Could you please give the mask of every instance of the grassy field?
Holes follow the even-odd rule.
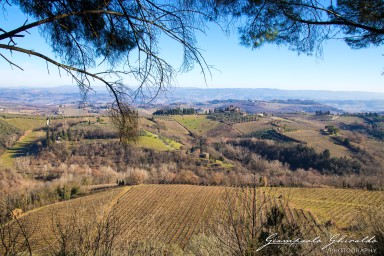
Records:
[[[182,144],[176,141],[169,138],[164,137],[160,137],[160,139],[164,142],[172,149],[180,149],[182,145]]]
[[[30,131],[20,138],[20,139],[13,147],[5,151],[0,157],[0,164],[5,167],[9,168],[13,168],[14,167],[14,163],[16,158],[21,156],[25,156],[28,152],[31,146],[39,139],[44,136],[45,136],[45,133],[41,131]]]
[[[189,116],[173,116],[173,118],[188,130],[196,134],[201,135],[217,127],[220,123],[216,121],[208,119],[207,116],[203,115],[193,115]]]
[[[120,239],[127,241],[146,239],[156,239],[166,243],[175,243],[183,247],[187,244],[193,235],[200,233],[210,225],[214,224],[225,210],[223,202],[225,195],[233,195],[239,189],[214,186],[210,187],[187,185],[140,185],[120,188],[65,202],[55,204],[34,210],[24,215],[22,222],[34,224],[34,231],[30,240],[35,245],[37,251],[45,246],[47,242],[53,243],[55,225],[53,216],[63,222],[73,221],[74,214],[83,220],[89,219],[95,210],[104,215],[112,212],[118,221],[118,225],[121,229]],[[359,190],[336,189],[326,188],[259,188],[257,194],[257,203],[262,206],[258,211],[258,221],[265,220],[266,210],[273,205],[281,207],[290,222],[296,222],[307,234],[316,235],[328,235],[328,232],[350,232],[356,223],[371,207],[382,207],[381,203],[384,199],[384,193]],[[248,199],[251,191],[246,189],[239,192]],[[332,227],[324,226],[332,219]]]
[[[140,136],[139,139],[138,144],[137,144],[139,147],[156,150],[159,151],[165,151],[169,149],[161,140],[156,137],[150,136]]]
[[[46,119],[44,118],[39,117],[33,118],[26,118],[19,117],[15,118],[6,118],[5,121],[14,126],[18,128],[23,131],[31,130],[45,127],[46,121]]]
[[[180,149],[182,145],[182,144],[175,141],[169,138],[164,137],[145,131],[145,135],[139,137],[138,146],[141,147],[160,151],[175,150]]]

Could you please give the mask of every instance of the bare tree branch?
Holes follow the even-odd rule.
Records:
[[[0,52],[0,56],[4,59],[12,66],[14,66],[18,68],[23,71],[25,70],[23,69],[19,66],[11,61],[2,54]]]

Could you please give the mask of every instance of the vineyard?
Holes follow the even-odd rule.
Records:
[[[280,188],[272,190],[271,195],[284,195],[292,207],[303,209],[312,212],[317,218],[320,223],[332,222],[336,230],[345,230],[343,231],[353,230],[366,216],[370,210],[384,210],[382,203],[384,199],[384,193],[380,191],[352,190],[345,189],[325,188]]]
[[[30,241],[36,254],[43,253],[45,248],[54,248],[58,238],[58,234],[63,234],[63,229],[69,226],[83,224],[81,230],[91,236],[97,232],[92,229],[100,218],[113,215],[119,230],[118,243],[150,239],[160,241],[167,244],[176,244],[183,248],[187,246],[193,235],[207,232],[219,223],[223,224],[229,213],[235,216],[246,216],[253,193],[252,189],[229,188],[216,186],[170,185],[139,185],[131,187],[123,187],[102,192],[85,197],[55,204],[31,211],[19,219],[31,236]],[[255,194],[257,209],[257,221],[259,226],[265,222],[268,211],[272,206],[276,206],[283,211],[288,222],[297,224],[301,229],[303,234],[313,237],[320,236],[326,236],[334,232],[356,232],[356,222],[360,221],[367,213],[371,206],[380,206],[384,198],[384,193],[359,190],[320,188],[259,188]],[[229,197],[233,206],[234,212],[227,209]]]

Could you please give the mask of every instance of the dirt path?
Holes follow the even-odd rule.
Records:
[[[242,132],[233,125],[231,125],[231,128],[238,132],[241,136],[245,134]]]
[[[20,142],[24,140],[32,131],[33,130],[28,130],[26,131],[25,131],[23,135],[19,138],[17,142]]]

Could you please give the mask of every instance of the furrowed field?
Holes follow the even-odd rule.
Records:
[[[44,250],[55,247],[63,236],[69,236],[73,231],[69,226],[74,226],[89,237],[97,234],[97,224],[101,220],[113,217],[116,230],[116,243],[127,243],[135,241],[152,240],[157,240],[166,244],[175,244],[182,248],[186,248],[195,234],[211,232],[213,226],[225,224],[225,215],[239,218],[246,215],[253,197],[253,192],[251,188],[242,189],[237,188],[210,186],[176,185],[140,185],[129,187],[122,187],[65,202],[58,203],[33,210],[19,217],[18,221],[27,233],[36,255],[44,255]],[[362,228],[358,228],[357,222],[368,217],[368,210],[373,206],[384,207],[380,204],[384,199],[384,193],[359,190],[323,188],[312,189],[308,188],[259,188],[256,193],[256,215],[259,225],[267,220],[268,211],[273,205],[282,209],[288,223],[293,223],[298,225],[306,237],[327,237],[332,234],[340,233],[357,235],[368,231]],[[236,212],[228,212],[228,202],[237,204]]]

